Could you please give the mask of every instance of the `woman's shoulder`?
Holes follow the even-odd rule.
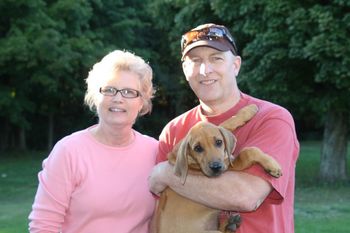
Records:
[[[142,143],[146,143],[151,144],[158,145],[158,140],[151,136],[144,134],[141,133],[135,130],[134,131],[136,136]]]
[[[89,134],[88,129],[85,129],[81,130],[73,132],[69,135],[65,136],[58,141],[57,141],[56,145],[67,147],[78,147],[82,145],[86,145],[86,143],[88,143],[90,136],[89,138]]]

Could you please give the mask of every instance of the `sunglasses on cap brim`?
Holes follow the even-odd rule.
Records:
[[[217,27],[213,26],[214,27],[209,27],[197,30],[193,30],[186,33],[182,36],[181,43],[181,51],[183,52],[186,47],[191,44],[198,41],[203,40],[214,40],[218,41],[223,40],[227,41],[233,48],[232,52],[236,55],[237,55],[237,49],[234,40],[230,34],[228,34],[224,28]]]

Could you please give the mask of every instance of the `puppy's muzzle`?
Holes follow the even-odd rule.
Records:
[[[224,166],[223,166],[222,162],[215,161],[213,162],[209,162],[209,164],[208,164],[213,176],[217,176],[221,174],[223,171]]]

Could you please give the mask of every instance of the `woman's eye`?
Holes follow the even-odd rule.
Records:
[[[111,93],[114,93],[114,89],[112,88],[107,88],[106,87],[105,92]]]

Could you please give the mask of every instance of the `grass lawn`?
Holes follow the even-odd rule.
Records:
[[[297,188],[295,198],[295,217],[296,233],[327,233],[331,232],[340,233],[349,233],[350,231],[349,223],[350,217],[350,187],[339,187],[335,188],[323,187],[313,187],[309,188]]]
[[[1,156],[0,161],[0,233],[17,233],[28,232],[27,227],[27,218],[31,208],[37,186],[37,173],[40,169],[42,159],[46,154],[40,157],[38,152],[31,152],[24,155],[20,155],[16,153],[11,153],[11,158],[6,158],[6,156]]]
[[[320,155],[321,147],[320,142],[311,142],[303,142],[301,145],[301,151],[296,170],[296,181],[295,206],[295,217],[296,233],[326,233],[330,232],[341,233],[350,233],[350,227],[348,223],[350,219],[350,184],[328,186],[319,184],[318,178],[320,162]],[[348,171],[348,177],[350,177],[350,149],[348,149],[347,165]]]
[[[331,187],[317,184],[317,177],[319,170],[320,142],[306,142],[302,143],[301,152],[297,166],[296,177],[295,216],[296,233],[327,233],[331,232],[340,233],[346,233],[350,232],[350,228],[348,222],[350,218],[350,185],[335,185]],[[15,233],[28,232],[27,227],[28,222],[27,218],[30,211],[37,186],[37,173],[41,168],[41,161],[48,154],[37,152],[31,152],[24,155],[13,153],[9,155],[0,154],[0,233]],[[350,159],[348,159],[348,171],[350,168]]]

